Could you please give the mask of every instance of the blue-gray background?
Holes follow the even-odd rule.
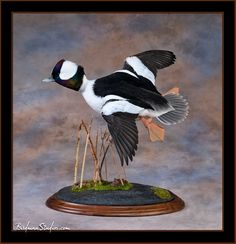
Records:
[[[14,181],[13,224],[15,229],[18,224],[36,226],[42,223],[49,225],[54,221],[54,226],[64,226],[78,230],[116,230],[133,229],[172,230],[176,229],[213,230],[222,228],[222,38],[222,16],[218,14],[72,14],[22,14],[13,14],[13,52],[14,57],[13,90],[13,112],[14,146],[13,150],[14,172]],[[166,137],[164,142],[151,143],[144,127],[139,122],[139,148],[134,161],[125,169],[129,181],[159,186],[170,189],[185,200],[187,206],[184,210],[169,215],[135,218],[109,218],[72,215],[51,210],[45,206],[46,199],[59,189],[72,183],[78,123],[83,119],[88,123],[93,117],[93,130],[107,127],[101,116],[88,107],[80,94],[55,84],[40,83],[42,79],[49,76],[54,65],[61,57],[82,64],[89,79],[100,77],[121,68],[125,57],[151,49],[164,49],[173,51],[177,58],[176,63],[158,73],[156,85],[159,91],[163,93],[175,86],[180,87],[180,91],[188,100],[191,108],[189,116],[182,124],[166,127]],[[91,176],[92,160],[89,155],[86,167],[86,178]],[[110,165],[110,180],[117,176],[114,166]]]

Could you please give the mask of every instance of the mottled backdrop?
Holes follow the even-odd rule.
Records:
[[[62,226],[78,230],[176,230],[218,230],[222,228],[222,41],[222,16],[218,14],[77,14],[22,14],[13,14],[13,49],[14,53],[13,94],[14,107],[13,112],[14,145],[13,152],[14,169],[13,227],[20,225],[38,226],[41,222],[50,225],[54,220],[54,226]],[[87,77],[91,79],[105,75],[122,68],[124,57],[151,49],[164,49],[173,51],[176,55],[177,59],[175,64],[159,72],[156,84],[160,92],[165,92],[175,86],[180,87],[180,91],[188,100],[191,108],[189,116],[184,123],[166,128],[166,137],[164,142],[151,143],[144,127],[138,123],[140,144],[135,160],[125,169],[129,181],[165,187],[169,189],[185,200],[186,208],[182,211],[168,215],[134,218],[109,218],[74,215],[54,211],[45,206],[46,199],[59,189],[72,183],[78,123],[83,119],[88,123],[93,117],[93,129],[105,128],[105,123],[101,116],[88,107],[80,94],[55,84],[41,83],[42,79],[49,76],[54,65],[59,59],[64,58],[77,62],[84,66]],[[86,166],[86,177],[89,178],[92,161],[90,156]],[[110,179],[116,177],[114,165],[110,164]]]

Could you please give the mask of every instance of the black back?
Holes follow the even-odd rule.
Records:
[[[161,94],[157,91],[156,87],[152,83],[152,82],[144,78],[143,79],[139,79],[129,74],[120,72],[117,72],[102,78],[97,79],[94,85],[94,89],[95,95],[99,96],[104,97],[108,95],[115,95],[120,96],[127,99],[135,105],[140,106],[147,109],[154,109],[155,106],[151,106],[154,104],[166,104],[167,102],[165,98],[161,96]]]

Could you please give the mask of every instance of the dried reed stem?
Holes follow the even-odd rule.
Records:
[[[101,143],[99,154],[99,160],[97,161],[101,162],[99,169],[99,175],[102,180],[101,169],[102,171],[102,166],[101,166],[103,162],[102,156],[102,152],[104,156],[104,145],[105,135],[105,131],[104,134],[101,128],[100,134],[101,132],[100,142],[101,140],[100,145]]]
[[[76,153],[75,161],[74,174],[74,184],[78,183],[77,182],[78,169],[79,165],[79,158],[80,142],[80,134],[82,127],[80,123],[78,130],[77,144]]]
[[[103,153],[104,147],[105,133],[106,132],[103,133],[101,129],[101,144],[99,154],[99,161],[101,161],[102,151]]]
[[[107,161],[105,157],[105,174],[106,180],[108,180],[108,176],[107,165]],[[106,141],[108,141],[110,136],[108,132],[108,135],[106,139]],[[109,142],[109,146],[111,143],[111,139]],[[104,132],[107,133],[107,130]]]
[[[86,156],[88,143],[89,139],[89,133],[88,133],[86,138],[86,142],[84,152],[82,164],[81,176],[80,179],[80,188],[82,188],[83,182],[84,171],[85,163]]]
[[[96,137],[95,148],[95,152],[97,156],[97,152],[98,142],[98,129],[97,132]]]
[[[101,181],[101,180],[99,176],[100,175],[96,173],[99,171],[99,167],[96,151],[94,147],[93,143],[90,136],[89,135],[88,140],[90,147],[91,151],[94,161],[95,168],[94,177],[94,181],[97,182],[97,180]],[[87,134],[89,134],[89,132],[86,125],[85,124],[83,120],[82,121],[83,127],[84,127]],[[91,128],[91,123],[90,126]]]
[[[108,180],[108,176],[107,167],[107,160],[105,158],[105,176],[106,180]]]

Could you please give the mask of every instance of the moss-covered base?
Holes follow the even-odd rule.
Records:
[[[102,191],[111,190],[130,190],[133,186],[132,184],[125,180],[120,181],[122,180],[115,179],[113,182],[103,181],[95,183],[92,180],[84,182],[81,188],[79,183],[72,185],[72,189],[71,187],[72,192],[80,192],[88,190]]]
[[[134,183],[130,183],[123,181],[123,186],[117,179],[112,182],[103,182],[95,184],[93,181],[85,181],[81,189],[79,185],[65,187],[56,193],[57,198],[66,201],[79,204],[98,205],[127,206],[151,204],[162,203],[172,201],[175,197],[171,192],[165,189],[157,187],[145,185]]]
[[[156,196],[157,196],[162,199],[167,200],[171,199],[172,197],[171,193],[167,190],[159,187],[153,187],[151,188],[153,192]]]

